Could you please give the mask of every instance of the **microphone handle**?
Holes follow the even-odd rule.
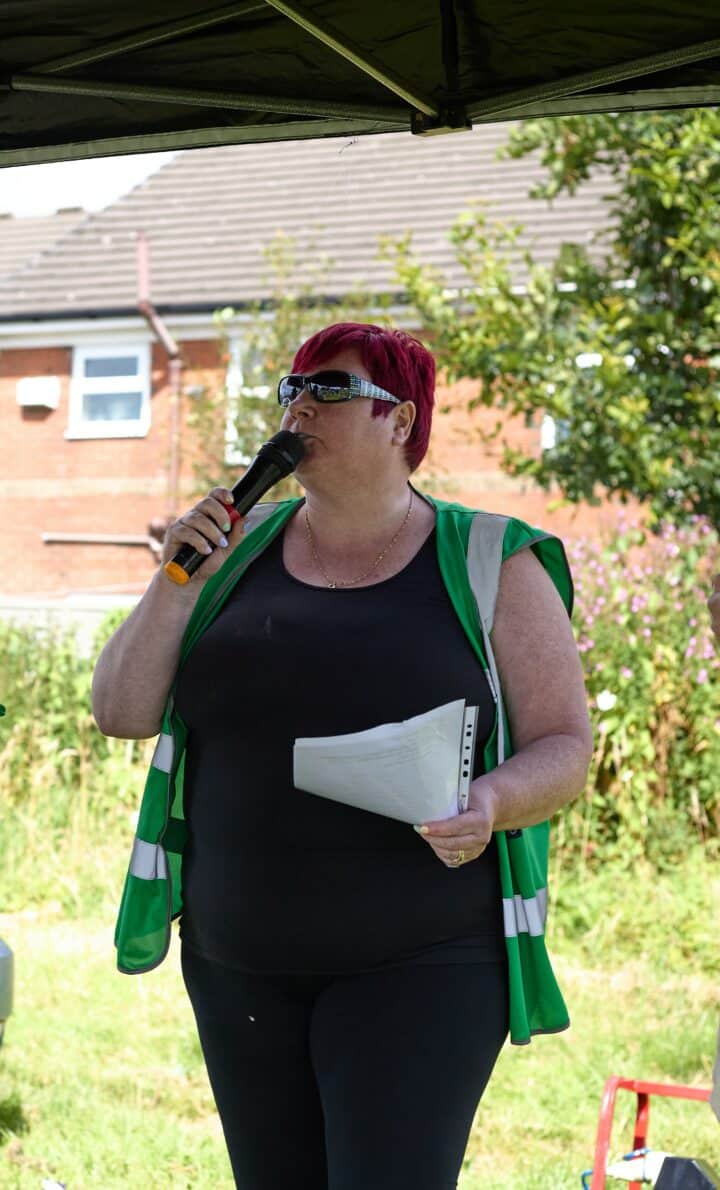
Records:
[[[243,516],[255,505],[265,492],[287,473],[283,468],[273,461],[266,459],[262,470],[259,470],[255,481],[248,484],[247,480],[252,478],[249,474],[243,477],[233,489],[234,500],[232,505],[227,506],[231,523]],[[202,553],[189,543],[180,547],[170,562],[165,564],[164,569],[169,578],[179,585],[185,585],[209,555]]]

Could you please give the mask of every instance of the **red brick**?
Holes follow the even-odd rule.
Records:
[[[130,534],[145,535],[152,519],[167,515],[170,408],[167,361],[164,351],[155,344],[152,359],[152,426],[146,438],[69,440],[63,436],[67,425],[71,352],[64,348],[5,350],[0,354],[0,425],[3,435],[3,468],[0,477],[0,517],[3,527],[0,556],[3,577],[0,594],[62,595],[80,591],[142,591],[156,569],[152,552],[144,546],[43,543],[42,532]],[[509,513],[569,536],[611,527],[617,514],[613,505],[548,512],[549,496],[527,484],[511,481],[499,471],[500,448],[482,443],[479,428],[489,429],[498,418],[494,410],[479,409],[469,414],[465,406],[475,390],[469,381],[438,394],[438,408],[449,402],[453,412],[436,414],[431,453],[416,477],[420,487],[427,478],[436,494],[493,511]],[[220,383],[219,346],[216,341],[183,343],[183,388]],[[22,410],[16,403],[15,383],[24,376],[46,374],[61,377],[61,397],[58,410]],[[180,425],[181,459],[179,512],[191,504],[194,486],[192,434],[187,425],[189,398],[182,395]],[[514,445],[539,450],[539,428],[520,419],[505,428]]]

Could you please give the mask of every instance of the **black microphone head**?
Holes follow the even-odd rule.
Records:
[[[286,430],[282,430],[277,433],[260,449],[259,456],[267,451],[272,453],[273,459],[282,469],[284,475],[290,474],[298,464],[305,454],[305,448],[301,435]]]

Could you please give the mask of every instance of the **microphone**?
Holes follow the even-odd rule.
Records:
[[[231,522],[246,514],[271,487],[294,470],[304,455],[305,449],[301,436],[284,429],[276,434],[260,448],[257,455],[244,475],[232,488],[233,502],[229,509]],[[164,567],[164,571],[172,581],[180,585],[186,584],[208,555],[198,551],[191,544],[184,544]]]

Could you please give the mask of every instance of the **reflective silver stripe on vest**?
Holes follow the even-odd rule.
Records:
[[[173,739],[172,735],[165,733],[161,733],[157,741],[153,756],[151,763],[154,768],[166,773],[170,773],[172,766],[174,752]]]
[[[153,880],[157,879],[168,880],[167,863],[164,851],[160,844],[152,844],[135,837],[129,867],[129,873],[138,878],[146,880]]]
[[[543,936],[547,911],[547,887],[537,891],[536,897],[525,899],[516,894],[513,898],[503,898],[504,929],[506,937],[516,937],[520,933],[526,933],[532,936]]]
[[[489,636],[492,630],[502,562],[504,537],[510,518],[502,515],[476,512],[472,519],[467,548],[467,569],[469,582],[475,598],[481,623]]]

